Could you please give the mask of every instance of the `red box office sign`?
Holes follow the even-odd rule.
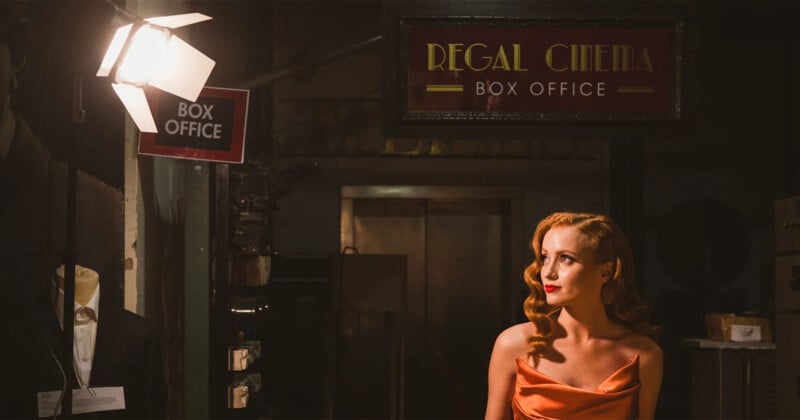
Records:
[[[399,89],[396,99],[402,103],[400,120],[416,122],[444,120],[507,121],[555,120],[565,121],[669,120],[680,117],[680,22],[673,19],[603,19],[468,18],[464,17],[405,17],[400,19],[400,56],[398,60]]]
[[[197,101],[193,103],[173,95],[155,92],[148,92],[148,101],[154,116],[158,133],[141,133],[138,153],[143,154],[197,160],[203,160],[230,163],[242,163],[244,159],[244,150],[249,94],[249,90],[208,87],[204,87]]]

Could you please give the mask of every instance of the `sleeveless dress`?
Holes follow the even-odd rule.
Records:
[[[516,384],[512,402],[514,420],[540,419],[634,419],[638,416],[639,376],[639,358],[637,354],[631,361],[609,376],[594,390],[585,390],[567,385],[539,372],[521,359],[517,357]]]

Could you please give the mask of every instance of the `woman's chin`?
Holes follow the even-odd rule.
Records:
[[[548,305],[548,306],[555,307],[561,306],[561,300],[557,297],[550,294],[549,293],[546,297],[546,301]]]

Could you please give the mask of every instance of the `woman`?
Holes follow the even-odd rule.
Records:
[[[653,418],[662,378],[662,352],[653,339],[654,331],[647,318],[647,308],[634,290],[634,270],[630,246],[620,227],[606,216],[581,213],[554,213],[539,222],[532,240],[535,259],[523,274],[531,292],[524,305],[524,311],[530,321],[510,327],[497,336],[491,357],[488,374],[489,388],[485,419],[490,420],[515,418],[604,419]]]

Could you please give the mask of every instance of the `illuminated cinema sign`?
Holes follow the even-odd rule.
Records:
[[[618,121],[679,119],[680,115],[679,86],[680,82],[679,23],[674,20],[571,20],[504,18],[407,17],[400,20],[397,100],[401,102],[400,117],[402,121],[472,120],[481,122],[502,121],[560,120]]]
[[[139,153],[143,154],[188,159],[214,161],[229,163],[242,163],[244,159],[244,148],[249,94],[247,90],[205,87],[196,101],[192,102],[173,95],[165,94],[148,93],[148,99],[153,112],[158,133],[140,133]]]

